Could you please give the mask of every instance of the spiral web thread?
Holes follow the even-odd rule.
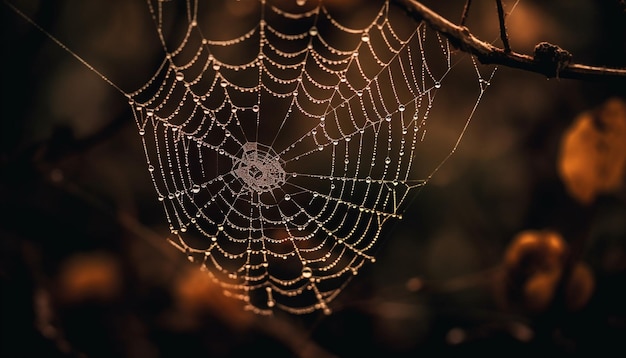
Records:
[[[167,46],[164,28],[167,2],[148,3],[166,55],[156,74],[139,90],[128,94],[145,152],[148,170],[170,226],[170,242],[222,286],[226,294],[244,300],[247,308],[258,313],[271,313],[276,307],[298,315],[319,310],[330,313],[329,304],[366,262],[372,262],[385,223],[401,219],[402,208],[412,192],[426,183],[430,176],[420,179],[411,178],[411,168],[436,94],[453,65],[451,50],[445,39],[384,1],[363,27],[355,28],[343,24],[320,0],[276,2],[263,0],[256,4],[256,22],[244,33],[225,40],[211,37],[202,26],[198,2],[187,0],[184,35],[176,46]],[[476,105],[488,83],[474,63],[479,91]],[[392,24],[393,18],[403,18],[399,25]]]

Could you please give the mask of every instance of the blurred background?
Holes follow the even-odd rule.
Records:
[[[281,357],[355,357],[505,355],[609,356],[622,354],[626,330],[626,81],[607,80],[594,82],[553,79],[500,66],[456,152],[408,206],[403,219],[390,229],[373,265],[368,265],[332,303],[333,314],[256,316],[243,310],[240,302],[230,300],[166,240],[169,230],[144,164],[146,160],[125,98],[4,4],[2,11],[3,64],[0,169],[0,265],[2,333],[0,343],[2,357],[234,357],[251,355]],[[29,0],[11,2],[124,90],[136,89],[148,79],[163,56],[147,6],[143,1],[48,2]],[[507,20],[512,50],[531,55],[535,44],[546,40],[572,52],[574,63],[626,67],[626,11],[623,1],[554,1],[520,0]],[[465,92],[477,83],[473,74],[434,102],[439,109],[428,130],[429,141],[449,147],[458,134],[447,128],[462,125],[476,97]],[[475,35],[490,42],[499,38],[495,1],[473,1],[467,24]],[[465,1],[423,2],[458,24]],[[344,6],[360,7],[358,0],[344,1]],[[516,2],[505,1],[505,10],[510,11]]]

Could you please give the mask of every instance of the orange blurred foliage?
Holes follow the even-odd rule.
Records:
[[[505,252],[503,270],[501,274],[497,276],[494,283],[496,299],[500,305],[507,309],[518,309],[532,313],[540,313],[549,308],[556,296],[556,292],[565,272],[565,266],[568,253],[567,245],[563,239],[556,231],[529,231],[520,232],[512,241]],[[565,304],[568,309],[573,311],[583,308],[588,302],[595,288],[595,281],[590,268],[586,264],[579,262],[573,266],[566,279],[565,290]]]
[[[64,301],[71,303],[76,303],[88,300],[110,301],[114,299],[120,294],[122,283],[122,279],[119,264],[112,255],[104,253],[84,253],[75,255],[66,260],[63,265],[57,278],[58,285],[57,285],[59,297]]]
[[[560,270],[564,259],[567,247],[560,234],[553,231],[529,231],[522,231],[513,239],[505,253],[505,265],[509,271],[524,270],[523,275],[533,275],[538,272],[551,272]]]
[[[523,296],[525,308],[533,312],[539,312],[545,310],[553,300],[555,290],[561,275],[561,271],[552,271],[548,272],[540,272],[534,275],[530,276],[523,286]]]
[[[598,110],[581,114],[563,136],[557,165],[559,174],[571,196],[584,204],[590,204],[598,194],[616,191],[623,186],[626,167],[626,104],[622,99],[614,98],[609,100]]]
[[[590,267],[586,263],[578,262],[573,268],[566,286],[565,291],[567,308],[572,311],[575,311],[583,308],[589,301],[595,289],[595,280]]]
[[[535,312],[543,311],[552,301],[556,286],[561,276],[567,249],[566,244],[558,233],[551,231],[525,231],[520,233],[513,239],[505,253],[504,260],[506,271],[507,286],[505,296],[508,300],[522,305],[525,309]]]
[[[247,327],[251,324],[254,317],[250,312],[244,310],[241,301],[225,295],[220,284],[211,279],[208,273],[195,268],[191,268],[181,273],[174,285],[173,290],[177,305],[181,313],[192,317],[200,315],[202,313],[210,313],[216,316],[226,323],[236,328],[243,328]]]

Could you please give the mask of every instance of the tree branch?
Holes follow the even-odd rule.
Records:
[[[549,78],[563,78],[583,80],[626,80],[626,68],[613,68],[593,66],[582,64],[571,63],[571,54],[555,45],[545,43],[541,43],[536,46],[534,56],[517,53],[513,51],[509,52],[476,38],[466,27],[455,25],[434,11],[415,0],[393,0],[391,1],[406,10],[409,15],[418,21],[423,21],[431,27],[444,35],[450,42],[454,46],[465,52],[473,54],[482,64],[496,64],[531,72],[542,74]]]
[[[464,6],[462,15],[460,23],[461,26],[465,26],[465,24],[469,14],[469,10],[471,5],[471,0],[466,0],[465,6]]]
[[[502,0],[496,0],[496,3],[499,21],[500,31],[500,36],[504,47],[504,51],[507,53],[511,53],[511,49],[509,44],[508,35],[506,29],[505,19],[505,15],[502,3]]]

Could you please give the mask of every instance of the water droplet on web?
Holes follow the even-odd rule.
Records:
[[[399,111],[402,112],[406,110],[404,109],[406,109],[404,105],[400,105],[398,108]]]
[[[434,87],[436,88],[440,88],[441,87],[441,83],[437,81],[437,82],[434,83]]]
[[[287,201],[291,200],[291,196],[289,194],[285,194],[284,199]]]
[[[192,193],[196,194],[200,192],[200,186],[196,184],[194,184],[191,189]]]
[[[145,130],[144,129],[140,129],[139,131],[139,135],[143,136],[144,134],[145,136]]]
[[[312,276],[312,269],[310,267],[304,266],[302,269],[302,277],[307,278],[311,278]]]
[[[362,41],[365,42],[369,42],[370,40],[369,34],[367,33],[363,33],[362,37],[361,38]]]
[[[153,172],[155,169],[153,165],[149,165],[148,167],[148,171]]]
[[[392,163],[391,162],[391,158],[387,157],[385,159],[385,163],[388,164]]]
[[[184,80],[184,76],[182,72],[181,74],[180,72],[176,74],[176,80],[181,81],[183,81]]]
[[[305,5],[307,0],[296,0],[296,4],[300,6],[301,6]]]
[[[372,180],[370,176],[368,176],[367,178],[366,176],[365,182],[369,184],[370,182],[371,184]]]
[[[318,35],[318,29],[314,26],[310,28],[309,33],[312,36],[314,36]]]
[[[254,105],[252,108],[253,112],[255,112],[255,113],[259,111],[260,108],[259,105]]]

